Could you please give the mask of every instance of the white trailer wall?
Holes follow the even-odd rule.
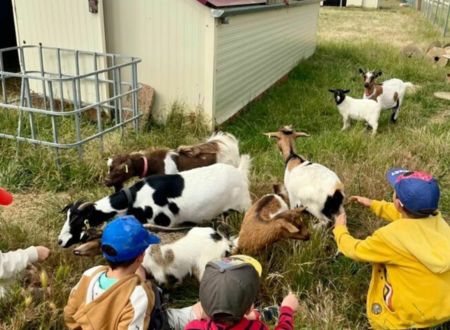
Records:
[[[214,20],[207,8],[194,0],[136,0],[132,1],[114,0],[105,0],[105,20],[107,47],[108,52],[128,54],[142,58],[139,68],[138,80],[155,88],[156,95],[154,107],[157,118],[163,118],[167,112],[167,108],[174,102],[184,103],[191,111],[198,107],[203,110],[207,118],[212,118],[212,100],[214,36]]]
[[[289,72],[302,59],[310,56],[315,52],[319,7],[319,2],[300,6],[295,6],[272,10],[229,17],[229,24],[221,24],[217,26],[216,41],[215,103],[215,118],[218,123],[225,121],[248,103]]]

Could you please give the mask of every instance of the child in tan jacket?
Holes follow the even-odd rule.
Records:
[[[159,238],[149,232],[132,216],[124,216],[114,220],[107,225],[103,233],[101,249],[104,257],[109,265],[94,267],[86,271],[71,293],[67,305],[64,310],[64,316],[66,324],[70,329],[130,329],[142,330],[148,328],[155,299],[154,294],[141,269],[145,249],[151,244],[159,243]]]

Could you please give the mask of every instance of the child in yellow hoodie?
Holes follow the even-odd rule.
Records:
[[[355,261],[372,262],[372,274],[366,305],[369,320],[372,327],[378,329],[426,328],[438,325],[450,320],[450,227],[438,211],[438,203],[440,195],[439,187],[435,179],[427,173],[396,168],[389,171],[386,175],[389,182],[395,191],[392,203],[374,200],[359,196],[352,196],[350,199],[370,208],[377,216],[391,222],[385,226],[377,230],[370,236],[363,240],[356,239],[350,235],[346,226],[346,216],[343,212],[336,219],[333,232],[340,252]]]

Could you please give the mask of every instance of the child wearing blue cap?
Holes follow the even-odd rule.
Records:
[[[424,172],[396,168],[389,171],[386,176],[394,191],[393,202],[379,201],[352,195],[351,200],[371,209],[377,215],[391,223],[377,230],[370,236],[363,240],[352,238],[346,226],[346,216],[343,212],[335,220],[334,236],[340,252],[355,261],[372,262],[372,276],[366,306],[369,320],[373,328],[384,329],[426,328],[438,325],[450,320],[450,228],[438,210],[440,192],[438,184],[432,176]]]
[[[105,227],[102,237],[101,249],[109,266],[98,266],[87,270],[71,293],[67,305],[64,310],[64,316],[66,324],[70,329],[147,329],[150,321],[150,316],[154,306],[155,298],[152,288],[145,280],[145,273],[141,267],[144,256],[144,252],[149,245],[159,243],[159,238],[148,231],[132,216],[124,216],[114,220]]]

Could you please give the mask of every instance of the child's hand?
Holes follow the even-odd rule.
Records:
[[[43,261],[47,259],[50,253],[50,251],[47,247],[41,246],[36,246],[36,248],[38,256],[38,261]]]
[[[281,306],[283,306],[290,307],[294,312],[298,311],[299,307],[299,302],[296,295],[291,292],[282,300]]]
[[[340,225],[344,225],[345,227],[347,223],[347,219],[345,211],[344,211],[339,214],[339,215],[335,217],[335,226]]]
[[[360,204],[366,207],[370,207],[372,202],[372,200],[368,198],[360,196],[351,196],[349,199],[350,201],[359,203]]]

